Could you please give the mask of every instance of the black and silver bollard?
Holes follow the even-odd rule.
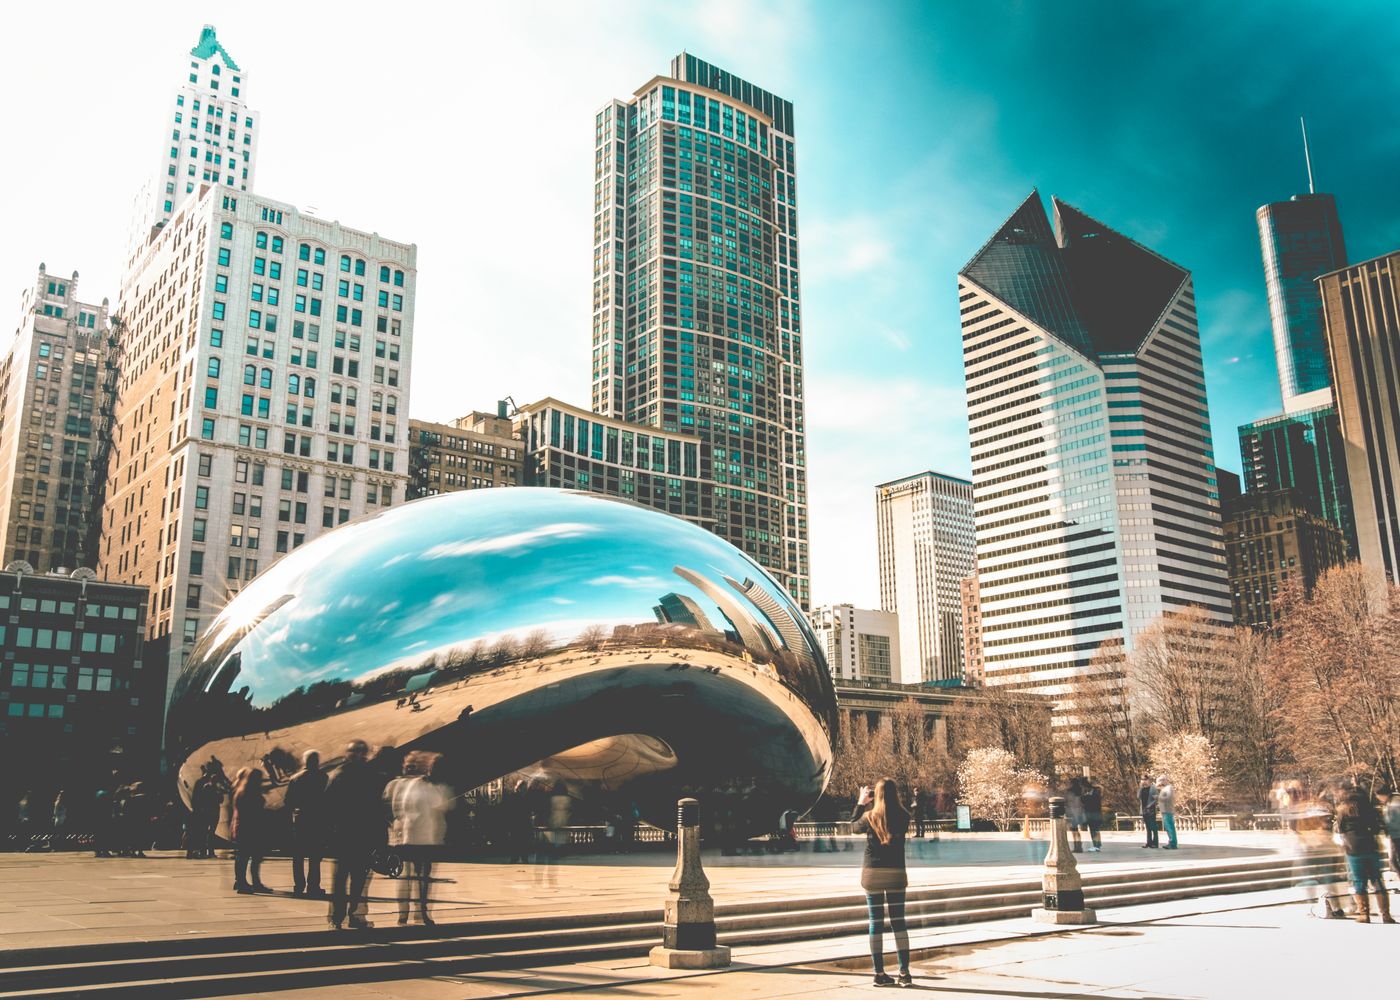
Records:
[[[678,860],[669,885],[669,894],[664,907],[663,943],[650,951],[650,964],[668,968],[691,969],[721,968],[730,965],[730,948],[716,944],[713,901],[709,893],[709,883],[703,871],[700,855],[699,802],[694,798],[684,798],[678,802]]]
[[[1094,911],[1085,906],[1082,883],[1073,854],[1069,847],[1065,802],[1064,797],[1053,797],[1049,799],[1050,811],[1050,845],[1045,861],[1045,870],[1042,878],[1043,892],[1043,907],[1033,910],[1033,918],[1039,922],[1059,924],[1091,924],[1097,922]]]

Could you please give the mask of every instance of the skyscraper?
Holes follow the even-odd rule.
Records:
[[[1312,512],[1294,490],[1252,492],[1222,503],[1224,536],[1236,624],[1269,629],[1277,622],[1276,604],[1289,587],[1298,582],[1309,595],[1320,574],[1346,561],[1347,549],[1340,528]]]
[[[1223,625],[1232,619],[1191,273],[1055,198],[1055,229],[1034,191],[963,268],[959,280],[975,499],[977,567],[986,683],[1060,695],[1068,678],[1085,673],[1103,642],[1118,639],[1130,647],[1137,632],[1163,614],[1199,605]]]
[[[78,273],[66,279],[49,273],[41,263],[35,284],[24,292],[16,335],[0,366],[0,538],[1,566],[19,559],[41,572],[95,565],[94,532],[103,481],[103,465],[112,400],[113,333],[106,299],[95,305],[78,299]]]
[[[173,686],[186,653],[233,593],[282,556],[340,523],[405,499],[408,480],[408,394],[416,279],[416,247],[320,219],[212,177],[199,183],[134,252],[125,273],[120,303],[119,349],[122,354],[98,559],[103,578],[149,588],[148,647]],[[233,64],[220,46],[206,54],[227,69]]]
[[[890,612],[857,608],[850,604],[834,604],[815,608],[809,615],[809,621],[826,658],[828,668],[834,680],[850,682],[898,683],[900,679],[898,616]]]
[[[972,483],[962,479],[928,471],[876,486],[876,506],[881,608],[899,616],[901,683],[960,682],[964,676],[961,597],[961,581],[974,572],[974,549]]]
[[[1359,558],[1364,565],[1383,570],[1394,580],[1400,580],[1400,250],[1328,274],[1319,279],[1336,408],[1339,415],[1355,519]]]
[[[765,566],[805,609],[809,601],[805,438],[793,109],[791,103],[684,52],[672,61],[670,76],[655,76],[628,101],[613,100],[598,113],[595,124],[593,407],[598,413],[672,433],[693,433],[713,449],[714,530]]]
[[[1354,557],[1358,547],[1339,418],[1335,406],[1330,404],[1262,419],[1239,426],[1239,442],[1243,466],[1243,482],[1248,493],[1269,493],[1281,490],[1291,490],[1305,509],[1337,526]]]
[[[177,89],[163,124],[170,129],[169,142],[160,144],[161,154],[151,176],[137,196],[128,243],[128,268],[158,228],[166,224],[186,199],[195,196],[201,184],[213,184],[244,192],[253,190],[260,116],[246,104],[246,75],[217,38],[214,26],[205,25],[195,46],[190,50],[187,78]]]
[[[1320,300],[1315,282],[1317,276],[1346,265],[1346,251],[1334,196],[1311,193],[1295,195],[1289,201],[1270,203],[1259,208],[1256,213],[1284,408],[1287,413],[1326,405],[1331,401],[1326,391],[1330,383]]]

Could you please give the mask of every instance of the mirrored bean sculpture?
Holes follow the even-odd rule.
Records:
[[[772,831],[784,810],[805,811],[820,795],[830,771],[836,726],[835,697],[823,655],[803,615],[782,587],[745,554],[708,531],[661,512],[580,492],[521,488],[461,492],[420,500],[338,528],[289,554],[236,595],[200,638],[174,688],[166,742],[186,803],[201,772],[234,776],[242,767],[259,767],[270,785],[268,805],[276,810],[305,750],[315,749],[333,774],[352,738],[394,755],[421,749],[441,754],[447,779],[458,792],[520,779],[666,827],[682,794],[700,797],[727,837]]]

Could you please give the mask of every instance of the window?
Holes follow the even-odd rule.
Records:
[[[200,602],[202,590],[202,586],[198,584],[189,584],[187,587],[187,592],[185,605],[186,609],[197,610],[200,606]],[[102,638],[104,641],[109,637],[103,634]]]
[[[210,357],[207,368],[207,374],[209,378],[218,379],[220,375],[220,367],[221,363],[219,357]]]
[[[215,418],[205,418],[202,420],[201,435],[202,439],[207,440],[213,440],[215,435]]]
[[[219,247],[217,254],[217,262],[219,266],[230,267],[231,257],[231,253],[229,248],[225,247]]]
[[[213,304],[212,318],[221,321],[225,318],[225,303],[216,301]]]
[[[233,236],[233,226],[231,222],[222,222],[220,229],[220,238],[224,240],[230,240]]]
[[[207,522],[205,518],[194,518],[192,521],[192,541],[201,542],[205,542]]]
[[[190,574],[196,576],[202,575],[203,569],[204,553],[200,550],[195,550],[190,552],[189,569]]]
[[[196,487],[195,507],[202,510],[208,508],[209,487],[200,485]]]
[[[216,387],[207,387],[205,391],[204,408],[209,409],[217,409],[218,391]]]
[[[258,249],[268,249],[268,234],[262,231],[258,231],[255,236],[255,247]]]
[[[212,455],[208,454],[200,454],[198,462],[198,476],[206,478],[211,475],[212,467]]]
[[[211,328],[210,337],[211,346],[218,348],[223,347],[223,330],[218,328]]]

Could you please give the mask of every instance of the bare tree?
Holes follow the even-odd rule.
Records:
[[[1053,735],[1051,704],[1042,699],[994,686],[979,689],[975,694],[960,700],[949,708],[945,720],[951,734],[951,753],[956,759],[975,747],[999,746],[1029,766],[1048,774],[1056,772],[1055,742]]]
[[[1400,590],[1356,562],[1332,569],[1317,582],[1309,600],[1298,585],[1290,589],[1282,603],[1284,627],[1267,661],[1269,677],[1280,693],[1281,703],[1276,710],[1282,738],[1299,765],[1316,774],[1349,775],[1398,785],[1400,777]]]
[[[1085,672],[1072,678],[1059,705],[1061,711],[1058,753],[1070,772],[1077,773],[1086,770],[1103,789],[1106,805],[1129,812],[1136,811],[1138,782],[1147,762],[1144,724],[1129,698],[1123,671],[1124,658],[1122,642],[1116,639],[1102,644]]]
[[[969,750],[957,770],[959,798],[970,807],[974,814],[997,822],[1000,828],[1006,829],[1010,818],[1017,815],[1030,815],[1038,809],[1048,783],[1044,775],[1033,769],[1019,768],[1014,755],[999,747],[984,747]]]
[[[1163,738],[1152,745],[1149,755],[1153,772],[1167,777],[1174,786],[1182,811],[1200,819],[1219,793],[1219,774],[1215,749],[1207,737],[1194,733],[1181,733]]]

